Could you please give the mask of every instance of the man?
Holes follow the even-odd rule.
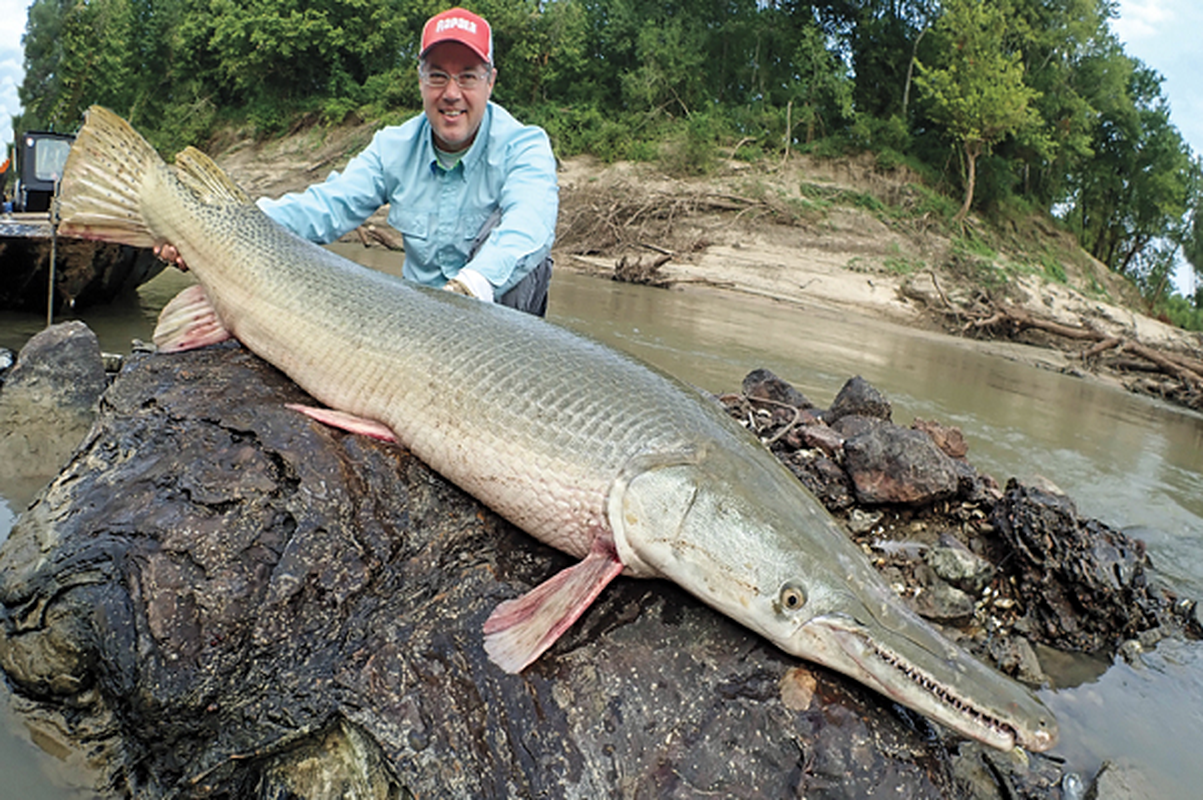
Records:
[[[555,162],[546,132],[534,126],[524,126],[489,98],[496,80],[491,28],[483,18],[458,7],[428,19],[422,35],[418,70],[425,114],[378,132],[368,147],[351,161],[341,175],[333,172],[327,181],[275,200],[261,198],[257,204],[266,214],[301,237],[320,243],[331,242],[359,225],[384,204],[389,204],[388,222],[403,235],[406,258],[402,276],[425,285],[460,292],[490,303],[494,301],[540,316],[545,315],[558,199]],[[161,256],[170,261],[179,261],[173,248],[164,247]]]

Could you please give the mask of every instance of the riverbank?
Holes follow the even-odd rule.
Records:
[[[1036,217],[1015,222],[1008,242],[972,220],[959,232],[937,223],[923,205],[931,200],[904,171],[882,174],[870,160],[823,161],[799,157],[790,162],[766,167],[731,161],[706,179],[668,179],[648,165],[603,165],[585,158],[566,163],[561,173],[562,206],[558,246],[562,268],[672,288],[710,287],[799,305],[853,312],[925,330],[939,330],[1007,358],[1157,396],[1197,410],[1203,409],[1203,337],[1141,313],[1142,302],[1134,286],[1079,249],[1072,237]]]

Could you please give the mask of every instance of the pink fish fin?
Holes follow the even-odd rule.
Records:
[[[624,570],[611,540],[598,536],[585,560],[560,572],[522,596],[499,604],[484,624],[485,641],[484,646],[489,658],[507,672],[518,673],[542,654],[583,614],[605,587]]]
[[[396,443],[397,439],[393,431],[381,422],[333,409],[288,403],[286,407],[306,415],[326,425],[353,433],[363,435],[383,441]]]
[[[232,338],[232,334],[221,321],[203,286],[198,284],[183,290],[162,309],[152,338],[160,352],[172,353],[196,349]]]

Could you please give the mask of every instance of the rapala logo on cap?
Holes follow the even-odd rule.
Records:
[[[476,34],[477,30],[477,26],[475,22],[461,17],[451,17],[438,20],[436,24],[436,32],[439,33],[456,28],[464,30],[472,34]]]

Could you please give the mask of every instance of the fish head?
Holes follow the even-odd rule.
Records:
[[[633,574],[666,576],[717,610],[759,633],[785,651],[848,675],[882,694],[966,736],[1006,751],[1017,744],[1035,752],[1049,749],[1058,739],[1054,716],[1028,688],[990,668],[956,646],[906,606],[818,501],[781,465],[750,450],[761,446],[754,441],[732,448],[697,448],[673,455],[638,458],[610,493],[608,514],[620,558]]]

